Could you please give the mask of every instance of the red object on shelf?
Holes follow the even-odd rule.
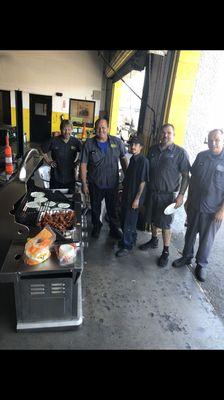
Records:
[[[82,135],[82,139],[86,139],[87,137],[86,124],[84,121],[83,126]]]
[[[5,166],[6,178],[8,181],[13,173],[13,169],[12,154],[12,149],[10,145],[9,144],[9,135],[7,132],[6,139],[6,144],[4,152],[5,152]]]

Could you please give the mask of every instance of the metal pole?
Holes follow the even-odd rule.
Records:
[[[23,127],[23,114],[22,95],[22,91],[16,90],[15,93],[16,114],[17,137],[17,158],[23,157],[24,155],[24,139],[23,134],[24,136]]]

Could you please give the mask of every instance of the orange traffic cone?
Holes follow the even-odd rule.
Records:
[[[12,150],[10,145],[9,144],[9,135],[7,132],[6,138],[5,155],[5,166],[6,178],[8,181],[13,173],[12,153]]]

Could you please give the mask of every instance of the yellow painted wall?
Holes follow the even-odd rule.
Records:
[[[52,112],[51,126],[51,130],[52,132],[59,131],[60,131],[60,125],[61,121],[60,117],[62,114],[62,112]],[[69,115],[65,113],[63,113],[64,119],[68,119],[69,117]]]
[[[117,81],[119,82],[114,83],[112,89],[111,105],[110,109],[109,126],[109,131],[111,135],[115,135],[117,134],[117,130],[119,113],[119,103],[120,99],[121,87],[122,81]]]
[[[179,145],[183,145],[186,129],[187,120],[192,98],[194,88],[200,61],[201,51],[187,51],[181,51],[178,64],[174,86],[172,95],[171,104],[167,120],[163,122],[168,122],[174,125],[175,129],[175,143]]]
[[[12,126],[16,126],[16,111],[15,107],[11,107],[11,124]]]
[[[30,116],[29,109],[25,108],[23,108],[23,131],[26,133],[27,141],[30,141]],[[60,131],[60,125],[61,121],[60,117],[62,114],[62,112],[52,112],[52,118],[51,122],[52,122],[51,128],[51,132]],[[11,107],[11,124],[12,126],[16,126],[16,111],[15,107]],[[69,114],[63,113],[64,119],[69,119]],[[94,119],[94,123],[99,118],[98,114]],[[91,129],[87,129],[89,130],[93,130],[93,128]]]
[[[29,109],[25,108],[23,108],[23,132],[26,133],[26,140],[29,141],[30,141],[30,116]]]
[[[29,109],[25,108],[23,108],[23,132],[26,133],[27,141],[31,140],[30,139],[30,126],[29,113]],[[12,126],[16,126],[16,109],[15,107],[11,107],[11,124]]]

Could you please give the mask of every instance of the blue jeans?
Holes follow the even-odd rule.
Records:
[[[121,213],[121,226],[123,233],[123,237],[121,242],[121,246],[126,249],[131,250],[136,242],[137,238],[137,234],[136,229],[139,211],[138,209],[133,209],[129,207],[125,208],[122,208]]]

